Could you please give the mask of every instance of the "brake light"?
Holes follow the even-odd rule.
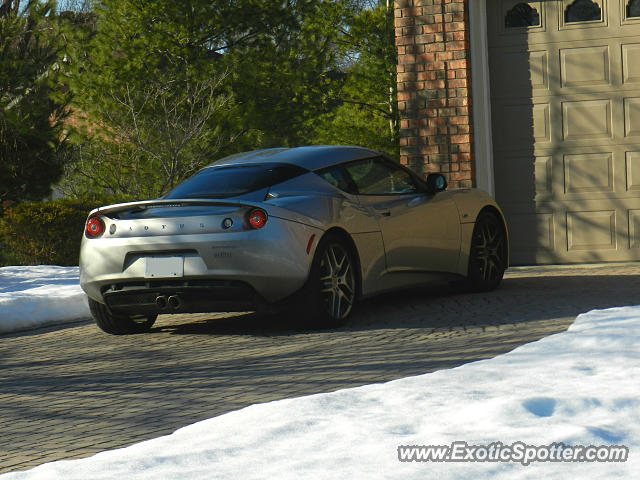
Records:
[[[257,209],[253,209],[249,214],[248,221],[250,226],[255,229],[259,229],[263,227],[266,223],[267,219],[267,215],[264,211]]]
[[[105,225],[101,218],[97,217],[91,217],[86,221],[85,231],[85,235],[89,238],[96,238],[103,234],[105,230]]]

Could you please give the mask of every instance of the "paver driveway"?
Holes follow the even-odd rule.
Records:
[[[294,321],[253,315],[162,316],[150,334],[121,337],[104,335],[90,322],[0,336],[0,473],[26,468],[57,459],[81,457],[165,434],[185,425],[255,403],[384,381],[455,366],[506,352],[517,346],[566,329],[577,314],[591,309],[640,303],[640,266],[636,264],[608,264],[593,266],[561,267],[528,267],[509,270],[500,289],[488,294],[461,294],[451,290],[430,291],[419,289],[372,299],[361,306],[344,329],[309,333],[296,328]]]

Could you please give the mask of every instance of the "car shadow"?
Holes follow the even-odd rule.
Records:
[[[640,275],[548,275],[544,276],[519,276],[504,279],[500,287],[494,291],[483,293],[466,293],[458,286],[444,286],[426,289],[417,287],[380,295],[363,301],[357,306],[346,325],[340,328],[320,330],[310,328],[302,315],[250,313],[206,316],[201,314],[195,321],[183,320],[179,323],[173,322],[169,316],[163,324],[153,328],[151,332],[162,332],[180,335],[234,335],[283,336],[303,333],[312,335],[316,333],[408,328],[431,329],[445,329],[498,326],[508,324],[523,325],[530,322],[560,318],[571,319],[590,310],[640,304]]]
[[[181,323],[172,323],[172,316],[165,316],[166,320],[163,324],[154,326],[150,331],[184,335],[199,334],[222,335],[259,335],[263,336],[276,335],[285,335],[289,333],[298,333],[304,330],[291,316],[274,313],[247,312],[241,313],[215,314],[210,318],[202,314],[193,315],[194,319],[190,320],[188,315],[179,315]]]

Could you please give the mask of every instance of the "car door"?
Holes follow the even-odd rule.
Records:
[[[433,195],[427,194],[423,186],[404,168],[382,157],[378,157],[345,164],[345,168],[357,186],[359,203],[371,210],[379,222],[383,237],[388,272],[444,271],[454,271],[457,265],[460,247],[460,230],[457,206],[446,192]]]

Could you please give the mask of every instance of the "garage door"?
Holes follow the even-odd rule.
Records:
[[[640,0],[559,0],[526,2],[488,0],[487,4],[496,198],[506,213],[512,235],[512,264],[640,260]]]

